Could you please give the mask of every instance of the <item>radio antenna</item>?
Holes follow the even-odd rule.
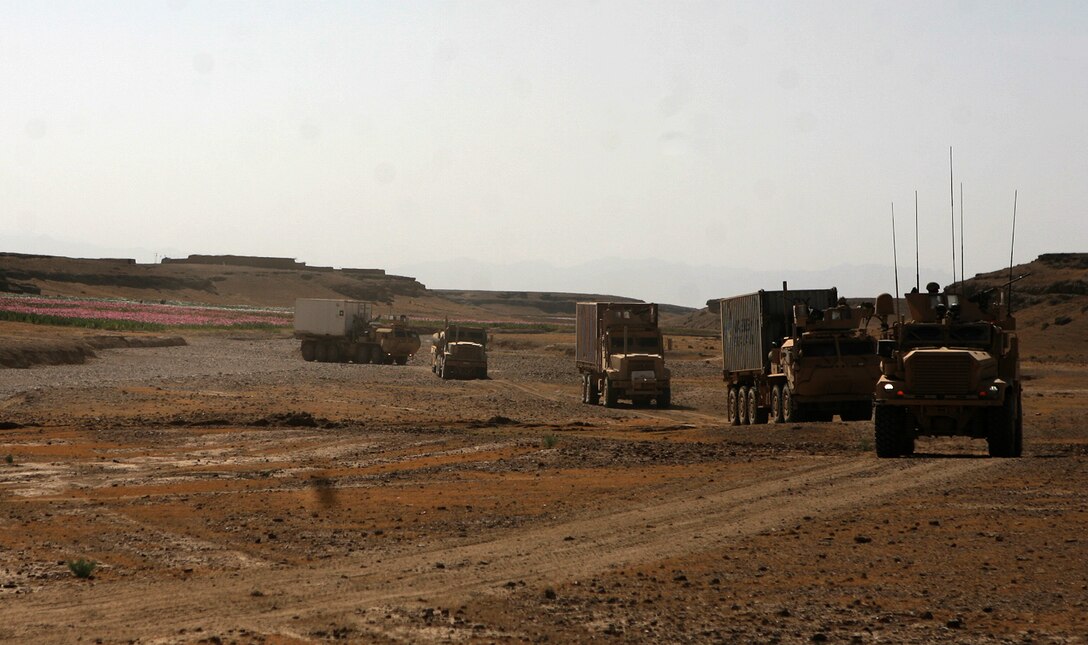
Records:
[[[893,239],[893,258],[895,282],[895,289],[896,315],[898,320],[900,315],[899,308],[899,300],[901,296],[899,289],[897,255],[897,250],[894,215],[894,201],[891,204],[891,219]]]
[[[949,155],[950,163],[950,192],[951,214],[951,223],[952,267],[952,275],[953,285],[956,281],[956,246],[955,223],[955,209],[954,205],[955,201],[954,189],[953,162],[952,148],[950,145],[950,151]]]
[[[1016,217],[1017,207],[1017,200],[1018,190],[1014,190],[1014,203],[1012,229],[1010,248],[1010,261],[1008,274],[1009,278],[1009,284],[1008,286],[1006,310],[1010,316],[1012,312],[1012,290],[1013,258],[1015,243]]]
[[[916,189],[915,194],[915,229],[916,263],[916,285],[915,290],[920,291],[920,279],[919,256],[919,239],[918,216],[918,192]]]
[[[964,207],[963,194],[963,183],[960,181],[960,268],[961,290],[961,296],[966,297],[966,280],[964,264],[965,259],[964,246],[964,226],[963,211]]]

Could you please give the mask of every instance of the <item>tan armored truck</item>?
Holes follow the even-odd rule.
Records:
[[[470,379],[487,379],[487,331],[483,328],[447,324],[444,329],[432,335],[431,356],[432,371],[443,379],[457,378]]]
[[[668,408],[671,403],[671,374],[664,364],[663,338],[658,326],[658,305],[651,303],[629,303],[596,302],[576,304],[576,365],[582,375],[583,403],[597,405],[603,395],[605,407],[614,407],[620,399],[628,399],[635,405],[649,405],[653,400],[659,408]]]
[[[880,375],[880,361],[877,355],[877,341],[865,329],[872,315],[872,307],[851,307],[838,299],[836,288],[788,291],[784,282],[782,291],[765,291],[719,300],[721,323],[723,378],[727,385],[726,407],[728,420],[732,425],[816,421],[831,421],[836,414],[845,421],[870,419],[872,412],[872,389]]]
[[[418,333],[411,329],[404,317],[386,320],[371,317],[370,303],[351,300],[323,299],[297,299],[295,305],[294,336],[301,341],[301,354],[305,361],[370,363],[404,365],[421,345]]]
[[[882,375],[876,385],[874,399],[875,448],[878,458],[913,454],[916,436],[964,436],[987,439],[989,454],[994,457],[1020,457],[1022,449],[1021,377],[1015,319],[1009,314],[1004,287],[984,291],[967,301],[958,293],[940,292],[938,284],[930,283],[926,292],[905,294],[910,319],[887,324],[896,312],[893,298],[885,293],[877,299],[877,314],[885,330],[878,349],[882,360]]]

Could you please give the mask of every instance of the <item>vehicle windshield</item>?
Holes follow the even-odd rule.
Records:
[[[992,339],[992,326],[984,323],[976,323],[946,326],[940,324],[922,323],[904,325],[901,336],[902,344],[906,347],[989,347]]]
[[[660,339],[656,336],[627,336],[627,353],[637,353],[660,354],[661,350]],[[624,351],[624,336],[622,334],[610,337],[610,351],[613,353],[619,353]]]

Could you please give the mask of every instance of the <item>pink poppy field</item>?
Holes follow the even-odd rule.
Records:
[[[0,296],[0,320],[109,329],[156,330],[175,327],[196,328],[265,328],[290,327],[294,317],[289,310],[276,308],[222,307],[199,305],[152,303],[136,301],[57,298],[36,296]]]

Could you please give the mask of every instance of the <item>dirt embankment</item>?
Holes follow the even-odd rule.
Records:
[[[31,326],[0,322],[0,368],[27,368],[37,365],[70,365],[81,364],[97,356],[96,350],[127,348],[166,347],[186,345],[185,339],[178,336],[94,334],[71,330],[66,333],[60,330],[30,331]]]

